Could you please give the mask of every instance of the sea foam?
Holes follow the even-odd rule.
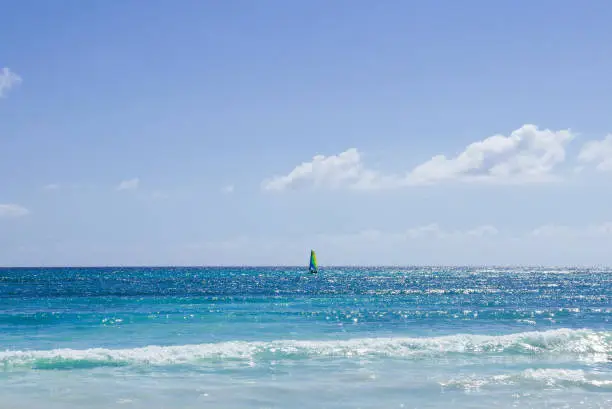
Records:
[[[472,355],[485,356],[489,354],[498,355],[596,355],[608,360],[612,354],[612,332],[587,330],[557,329],[543,332],[536,331],[497,336],[463,334],[426,338],[359,338],[344,340],[282,340],[263,342],[231,341],[227,342],[171,346],[150,346],[126,349],[106,349],[102,348],[5,351],[0,352],[0,368],[7,370],[14,368],[55,369],[80,367],[142,365],[169,365],[196,364],[200,362],[263,361],[293,360],[330,357],[337,358],[373,357],[405,359],[454,355]]]

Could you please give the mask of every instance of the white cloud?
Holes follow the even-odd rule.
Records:
[[[597,224],[593,224],[586,226],[571,226],[550,224],[541,226],[534,229],[530,232],[530,236],[544,239],[553,238],[557,239],[561,238],[566,239],[576,239],[599,238],[607,237],[612,238],[612,222],[604,222]]]
[[[50,183],[45,185],[40,188],[44,191],[50,192],[62,190],[68,191],[71,190],[78,190],[91,189],[95,186],[87,184],[67,183],[59,184],[61,183]]]
[[[467,231],[466,234],[469,236],[473,236],[480,237],[497,235],[500,232],[494,226],[488,225],[483,225]]]
[[[168,195],[164,192],[159,190],[155,190],[157,191],[152,192],[151,197],[155,199],[163,199],[168,198]]]
[[[583,146],[578,156],[578,160],[585,163],[590,163],[595,165],[597,170],[602,171],[612,171],[612,134],[605,136],[605,139],[586,142]]]
[[[555,225],[544,225],[536,228],[531,231],[530,235],[534,237],[558,237],[562,235],[566,235],[571,232],[571,229],[565,226]]]
[[[535,125],[527,124],[512,132],[509,136],[494,135],[467,146],[463,152],[453,158],[448,158],[444,155],[438,155],[401,176],[397,175],[384,175],[380,172],[365,167],[357,148],[351,148],[337,155],[328,156],[316,155],[311,162],[305,162],[297,166],[287,175],[274,177],[264,181],[262,185],[265,190],[282,190],[309,184],[315,187],[337,188],[341,187],[358,188],[388,188],[437,183],[445,181],[476,181],[502,183],[519,183],[538,182],[554,180],[554,168],[565,160],[565,147],[575,136],[568,130],[553,131],[547,129],[541,130]]]
[[[612,255],[609,250],[612,244],[612,222],[603,222],[587,225],[576,225],[550,224],[537,227],[523,237],[507,247],[507,253],[512,254],[524,264],[526,260],[534,260],[533,264],[562,265],[591,265],[612,265]]]
[[[60,187],[60,185],[55,183],[51,183],[53,184],[48,184],[43,187],[43,190],[51,191],[55,190],[58,190]]]
[[[22,78],[18,75],[11,71],[8,67],[4,67],[0,72],[0,98],[5,97],[8,91],[15,86],[19,85],[22,81]]]
[[[554,168],[565,160],[565,147],[575,136],[568,130],[553,131],[548,129],[541,130],[535,125],[527,124],[514,131],[509,136],[497,135],[491,136],[481,141],[468,145],[465,150],[451,160],[444,155],[438,155],[413,169],[408,176],[411,183],[427,183],[451,180],[506,182],[515,182],[522,183],[536,181],[550,180]]]
[[[24,216],[29,214],[29,210],[22,206],[17,204],[0,204],[0,218],[14,218]]]
[[[436,223],[429,224],[410,228],[402,232],[385,232],[373,229],[369,229],[354,233],[338,235],[320,235],[319,238],[328,241],[334,242],[350,240],[351,241],[357,240],[362,241],[376,241],[382,239],[388,240],[403,241],[430,239],[440,240],[453,239],[474,238],[497,235],[499,233],[497,229],[490,225],[484,225],[465,230],[447,230],[441,227]]]
[[[410,238],[432,237],[442,239],[450,239],[463,238],[476,237],[493,236],[499,233],[496,227],[489,225],[482,225],[471,229],[463,230],[447,230],[443,229],[437,224],[431,224],[407,230],[406,236]]]
[[[313,157],[312,161],[303,163],[295,167],[289,174],[282,176],[278,176],[265,180],[262,184],[263,190],[279,190],[311,184],[315,187],[335,188],[346,187],[359,188],[374,187],[385,182],[377,173],[364,167],[361,159],[361,155],[356,148],[351,148],[339,154],[330,156],[318,155]]]
[[[125,180],[120,183],[117,187],[117,190],[126,190],[137,189],[139,186],[139,178],[132,178],[134,179]]]
[[[223,187],[222,190],[225,193],[233,193],[235,189],[234,185],[230,184]]]

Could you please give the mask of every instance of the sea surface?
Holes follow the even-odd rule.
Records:
[[[0,268],[0,408],[20,409],[125,408],[460,408],[612,408],[612,271],[599,269],[475,268],[414,267],[406,268],[323,268],[317,276],[300,267],[160,268]]]

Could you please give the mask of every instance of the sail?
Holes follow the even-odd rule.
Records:
[[[318,268],[317,263],[316,254],[314,250],[311,250],[310,259],[310,263],[309,268],[310,272],[317,272]]]

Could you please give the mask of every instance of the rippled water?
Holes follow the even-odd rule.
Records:
[[[612,408],[612,273],[606,270],[499,268],[329,268],[311,276],[302,268],[166,268],[0,269],[0,408],[122,408],[232,408],[236,407],[279,408],[465,408]]]

